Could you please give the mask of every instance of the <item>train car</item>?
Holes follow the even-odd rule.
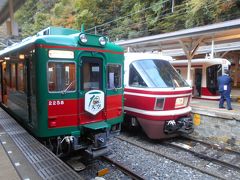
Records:
[[[126,115],[123,123],[128,127],[140,126],[149,138],[154,139],[162,139],[176,136],[181,133],[191,133],[193,130],[193,122],[190,114],[191,110],[190,103],[192,89],[180,75],[176,71],[169,62],[169,57],[158,54],[144,53],[125,53],[124,92],[124,111]]]
[[[58,155],[68,154],[74,150],[83,150],[93,157],[103,155],[107,150],[107,140],[115,134],[119,133],[123,117],[123,65],[124,55],[123,48],[110,42],[106,37],[97,35],[88,34],[83,31],[57,27],[50,27],[43,30],[33,37],[25,39],[21,42],[6,48],[0,52],[0,76],[1,88],[0,97],[1,105],[13,115],[36,137],[42,141]]]
[[[231,64],[227,59],[219,58],[206,58],[204,59],[192,59],[191,64],[191,76],[193,91],[193,97],[195,98],[199,98],[212,100],[216,100],[220,98],[218,91],[218,89],[217,78],[223,74],[224,73],[224,69],[229,69]],[[177,70],[182,76],[185,80],[187,77],[187,67],[188,61],[186,60],[173,60],[175,61],[170,61],[170,62]]]

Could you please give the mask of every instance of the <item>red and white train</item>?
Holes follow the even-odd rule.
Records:
[[[193,97],[198,98],[215,100],[220,98],[218,91],[217,78],[223,74],[224,70],[225,69],[229,69],[231,64],[227,59],[219,58],[207,58],[203,59],[193,59],[191,62],[191,76],[193,91]],[[170,61],[170,62],[181,75],[184,79],[187,79],[187,68],[188,60],[172,60],[174,61]]]
[[[124,82],[125,87],[124,98],[124,110],[126,114],[124,123],[128,126],[135,126],[140,125],[149,138],[154,139],[160,139],[175,136],[180,133],[191,133],[193,130],[193,125],[192,118],[190,114],[191,108],[189,105],[192,93],[192,89],[173,67],[169,62],[169,57],[158,54],[140,53],[125,53]]]

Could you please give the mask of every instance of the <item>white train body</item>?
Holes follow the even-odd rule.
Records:
[[[222,75],[224,71],[224,69],[229,69],[229,68],[231,64],[227,59],[219,58],[207,58],[203,59],[192,59],[191,62],[191,77],[193,92],[193,97],[201,98],[206,99],[210,99],[215,100],[220,98],[218,93],[217,78],[218,77]],[[174,60],[170,62],[186,81],[187,77],[187,72],[188,60]]]

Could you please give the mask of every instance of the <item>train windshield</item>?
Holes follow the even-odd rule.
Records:
[[[130,66],[130,70],[129,83],[130,86],[139,87],[160,88],[170,88],[183,87],[187,87],[189,86],[185,80],[178,74],[168,61],[162,60],[154,60],[151,59],[147,60],[142,60],[133,62]]]

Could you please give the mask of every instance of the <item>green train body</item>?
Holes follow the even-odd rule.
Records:
[[[103,154],[107,146],[106,140],[114,134],[119,132],[123,118],[123,64],[124,56],[122,48],[108,41],[106,37],[88,34],[74,30],[63,28],[50,27],[40,32],[35,36],[24,40],[20,43],[11,46],[0,51],[1,89],[0,97],[2,106],[8,110],[14,115],[37,137],[43,139],[53,150],[59,154],[59,148],[67,147],[67,151],[71,150],[84,149],[96,156]]]

